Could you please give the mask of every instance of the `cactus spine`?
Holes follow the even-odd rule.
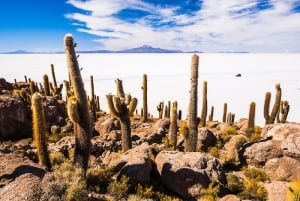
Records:
[[[178,117],[177,116],[177,101],[175,101],[174,103],[173,101],[172,107],[170,119],[170,127],[169,131],[170,141],[171,145],[173,145],[173,149],[176,150],[177,144],[177,132],[178,128],[177,121]]]
[[[143,76],[142,91],[143,89],[143,120],[141,121],[146,122],[148,121],[148,110],[147,95],[147,76],[145,73]]]
[[[203,94],[202,106],[201,119],[200,123],[202,127],[205,127],[206,126],[207,110],[207,81],[204,81],[203,84],[203,92],[202,96]]]
[[[112,95],[110,94],[106,95],[108,106],[110,110],[111,115],[113,116],[119,120],[121,125],[122,145],[122,151],[124,152],[132,148],[131,133],[130,123],[131,124],[130,118],[134,112],[136,108],[137,104],[137,100],[136,98],[132,98],[128,93],[125,97],[125,94],[123,88],[122,81],[118,79],[114,82],[116,82],[117,90],[117,96]]]
[[[73,91],[74,89],[74,96],[76,99],[77,108],[80,119],[78,122],[74,122],[75,146],[74,163],[79,166],[85,170],[87,170],[89,157],[90,153],[91,141],[92,127],[90,113],[89,113],[87,97],[84,87],[83,81],[81,76],[76,54],[75,53],[73,38],[71,35],[67,34],[64,39],[65,49],[70,79],[72,86]]]
[[[248,124],[248,129],[254,129],[255,125],[255,110],[256,106],[255,102],[251,102],[250,105],[249,111]]]
[[[279,112],[281,100],[281,89],[280,84],[276,84],[275,89],[276,87],[276,93],[275,102],[272,109],[271,114],[269,114],[270,103],[271,97],[271,93],[269,92],[266,93],[265,97],[264,108],[264,112],[265,124],[273,124],[277,115],[278,111]]]
[[[196,151],[197,140],[198,136],[198,132],[197,111],[197,104],[198,98],[197,98],[198,78],[198,67],[199,59],[198,55],[194,54],[192,57],[191,68],[191,83],[190,98],[189,109],[188,124],[189,130],[188,135],[185,141],[185,151],[188,152]]]
[[[32,108],[33,128],[33,134],[34,142],[36,146],[39,163],[47,167],[48,170],[51,171],[51,164],[47,147],[47,139],[46,132],[47,134],[46,121],[45,112],[43,104],[43,97],[38,93],[34,93],[32,96]]]

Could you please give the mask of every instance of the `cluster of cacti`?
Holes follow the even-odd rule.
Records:
[[[142,88],[141,86],[143,93],[143,108],[142,112],[143,111],[141,115],[142,115],[143,119],[142,118],[142,122],[147,122],[148,120],[148,110],[147,95],[147,76],[145,73],[143,76]]]
[[[255,112],[256,106],[255,102],[251,102],[250,105],[249,110],[248,125],[248,129],[254,129],[255,125]]]
[[[69,117],[74,120],[75,148],[74,159],[74,163],[82,168],[86,170],[88,166],[88,162],[90,153],[91,143],[92,127],[91,118],[88,106],[87,96],[84,88],[84,84],[81,76],[76,54],[75,52],[73,38],[71,35],[67,34],[64,39],[64,42],[66,55],[70,80],[72,86],[72,90],[74,90],[74,96],[70,102],[73,104],[71,108],[73,108],[73,115],[78,113],[78,117],[75,118]],[[70,113],[68,110],[68,114]]]
[[[177,111],[178,105],[176,100],[174,103],[173,101],[172,108],[170,118],[170,124],[169,131],[170,143],[173,147],[174,150],[176,150],[177,144],[177,132],[178,128],[177,121],[178,120]]]
[[[273,124],[277,115],[278,111],[279,112],[281,100],[281,89],[280,84],[276,84],[275,89],[276,87],[276,94],[275,101],[271,112],[269,115],[270,105],[271,97],[271,93],[269,92],[268,91],[265,95],[264,108],[264,112],[265,124]]]
[[[162,119],[163,115],[164,106],[164,102],[162,101],[157,105],[157,109],[159,113],[159,119]]]
[[[117,90],[117,95],[114,95],[110,94],[106,95],[107,101],[108,106],[111,114],[113,116],[119,120],[121,125],[122,145],[122,151],[124,152],[127,150],[132,148],[131,133],[130,123],[131,124],[130,118],[133,114],[136,108],[137,104],[137,100],[136,98],[132,98],[130,94],[125,94],[123,88],[122,80],[117,79],[115,82],[116,82]]]
[[[185,140],[185,151],[189,152],[196,151],[196,148],[198,136],[198,132],[197,111],[197,103],[198,99],[197,95],[198,81],[198,67],[199,59],[198,55],[194,54],[192,57],[191,68],[191,82],[190,99],[188,117],[188,126],[189,130],[187,138]]]
[[[200,124],[203,128],[204,127],[206,126],[207,110],[207,81],[204,81],[203,84],[202,99],[203,97],[202,102],[202,107]]]
[[[230,112],[227,114],[226,124],[227,123],[231,125],[234,123],[235,118],[235,114]]]
[[[294,181],[293,183],[292,181],[289,187],[287,192],[286,201],[300,201],[300,181]]]
[[[33,134],[34,142],[36,146],[39,163],[46,166],[48,170],[51,170],[51,165],[48,151],[47,147],[47,136],[46,119],[45,112],[43,104],[43,96],[38,93],[34,93],[32,96],[32,114],[33,130]]]
[[[52,95],[59,98],[60,99],[62,98],[62,94],[61,94],[63,86],[63,84],[60,84],[58,87],[55,74],[54,66],[55,65],[51,64],[51,70],[53,82],[53,85],[51,82],[49,83],[51,92],[52,92]]]

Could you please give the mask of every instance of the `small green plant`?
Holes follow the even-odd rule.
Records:
[[[144,187],[140,184],[138,184],[136,192],[136,194],[142,198],[152,198],[154,196],[153,187],[154,186],[146,186]]]
[[[109,185],[107,190],[109,195],[113,196],[116,200],[121,200],[121,199],[126,197],[129,189],[128,181],[129,183],[129,178],[125,176],[122,176],[120,180],[121,181],[112,181]]]
[[[202,200],[213,201],[217,200],[218,197],[220,193],[220,188],[219,184],[213,183],[213,182],[209,184],[208,188],[204,189],[203,188],[200,192],[200,196]]]
[[[257,181],[261,181],[263,182],[268,180],[268,176],[267,175],[262,169],[256,168],[244,168],[242,169],[244,173],[247,178],[256,180]]]
[[[107,190],[108,186],[111,181],[112,173],[113,175],[111,168],[105,166],[103,167],[94,167],[90,168],[87,170],[86,179],[88,188],[93,191],[98,192],[105,193]]]
[[[254,179],[245,179],[244,181],[244,185],[245,189],[238,195],[243,199],[248,199],[260,201],[266,201],[267,199],[267,192],[266,190],[260,182]]]
[[[233,194],[237,194],[243,191],[244,189],[243,183],[243,179],[233,174],[228,174],[226,178],[227,178],[227,186],[231,193]]]

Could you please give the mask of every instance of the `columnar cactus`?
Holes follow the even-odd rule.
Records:
[[[170,118],[170,126],[169,130],[170,144],[173,145],[173,149],[176,150],[177,144],[177,132],[178,128],[177,121],[178,117],[177,119],[177,101],[175,101],[174,103],[173,101],[172,108]]]
[[[50,81],[50,88],[53,96],[55,96],[59,98],[60,99],[62,98],[62,94],[61,94],[63,86],[63,84],[60,84],[60,86],[57,85],[55,73],[54,69],[54,65],[52,63],[51,65],[51,70],[53,82],[53,85]]]
[[[197,109],[197,104],[198,98],[197,98],[198,78],[198,67],[199,59],[198,55],[194,54],[192,57],[191,68],[191,81],[190,100],[189,107],[188,124],[189,130],[188,135],[185,141],[185,151],[188,152],[196,151],[198,135],[198,130]]]
[[[73,106],[78,110],[79,122],[74,122],[75,146],[74,163],[78,166],[84,169],[82,170],[87,170],[89,157],[90,153],[91,141],[92,130],[91,117],[89,111],[87,97],[84,87],[84,84],[81,76],[76,54],[75,53],[74,44],[72,35],[67,34],[64,39],[65,49],[67,61],[70,80],[72,87],[73,92],[74,90],[74,96],[77,107]]]
[[[163,115],[164,106],[164,102],[162,101],[157,105],[157,109],[159,113],[159,119],[162,119]]]
[[[43,80],[44,94],[46,96],[50,96],[50,88],[48,76],[49,75],[45,74],[43,76]]]
[[[209,116],[209,121],[213,121],[214,111],[214,106],[211,106],[211,108]]]
[[[206,126],[207,110],[207,81],[204,81],[203,84],[203,90],[202,94],[203,98],[202,103],[201,121],[200,122],[201,126],[204,127]]]
[[[270,115],[269,112],[271,96],[271,93],[269,92],[266,93],[265,97],[264,108],[264,112],[265,124],[273,124],[277,115],[278,111],[279,112],[281,100],[281,89],[280,84],[276,84],[276,95],[274,104]]]
[[[43,97],[38,93],[34,93],[31,100],[32,104],[32,114],[33,130],[33,134],[34,142],[36,146],[39,163],[47,167],[48,170],[51,171],[51,164],[48,151],[47,140],[47,136],[46,119],[45,112],[43,104]]]
[[[248,124],[248,129],[254,129],[255,125],[255,110],[256,106],[255,102],[251,102],[250,105],[249,111]]]
[[[277,119],[277,123],[285,123],[288,115],[290,106],[287,100],[283,101],[281,101],[280,108],[276,118]]]
[[[227,114],[227,103],[224,103],[223,109],[223,113],[222,122],[225,123],[226,122]]]
[[[130,94],[125,94],[123,88],[122,81],[118,79],[116,81],[117,90],[117,94],[116,96],[111,94],[106,95],[108,106],[110,110],[111,115],[118,119],[119,120],[121,125],[122,145],[122,151],[124,152],[127,150],[132,148],[131,133],[130,123],[131,124],[130,118],[134,112],[136,108],[137,104],[137,100],[136,98],[132,98]]]
[[[141,121],[146,122],[148,121],[148,110],[147,95],[147,76],[145,73],[143,76],[142,91],[143,89],[143,120]]]
[[[89,103],[90,109],[93,115],[94,120],[95,122],[97,118],[96,111],[97,113],[96,97],[94,91],[94,80],[92,75],[90,76],[91,92],[90,99]]]

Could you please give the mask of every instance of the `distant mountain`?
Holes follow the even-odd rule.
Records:
[[[106,50],[94,50],[76,51],[79,53],[202,53],[198,51],[186,52],[185,52],[181,50],[172,50],[157,48],[146,45],[143,45],[143,46],[130,49],[120,50],[116,51]],[[1,53],[4,54],[49,54],[54,53],[58,54],[65,53],[63,52],[30,52],[23,50],[17,50],[17,51]]]

